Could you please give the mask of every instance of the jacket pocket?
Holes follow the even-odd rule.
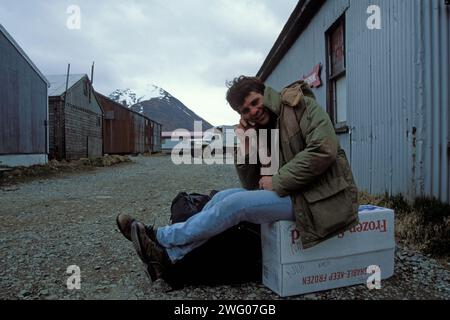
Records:
[[[354,215],[351,195],[348,189],[349,185],[341,175],[322,182],[308,190],[303,192],[305,198],[307,202],[307,206],[311,214],[315,230],[320,236],[324,237],[343,228],[352,220]]]
[[[330,179],[325,180],[327,181],[322,181],[322,183],[316,184],[309,189],[304,191],[303,193],[307,201],[311,204],[319,201],[324,200],[342,191],[349,186],[345,179],[341,176]]]

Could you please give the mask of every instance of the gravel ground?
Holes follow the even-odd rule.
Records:
[[[189,287],[176,291],[169,291],[164,282],[158,281],[152,284],[145,275],[140,262],[130,242],[126,241],[116,228],[115,217],[120,212],[129,213],[146,222],[164,226],[168,221],[171,199],[180,191],[208,193],[213,189],[222,189],[240,186],[233,166],[192,166],[174,166],[168,156],[140,157],[131,158],[133,162],[87,172],[61,175],[47,179],[42,179],[14,186],[3,187],[0,191],[0,299],[177,299],[209,299],[213,300],[244,299],[280,299],[277,295],[259,283],[251,283],[239,286]],[[288,298],[296,299],[450,299],[450,274],[448,262],[435,260],[412,250],[398,246],[396,252],[395,276],[382,282],[382,290],[368,290],[365,285],[355,286]],[[66,282],[70,275],[65,272],[70,265],[78,265],[81,270],[81,290],[67,290]]]

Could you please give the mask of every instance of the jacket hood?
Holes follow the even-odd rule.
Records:
[[[266,107],[278,116],[280,115],[281,109],[281,104],[293,107],[297,106],[303,96],[306,96],[315,99],[315,96],[308,84],[302,80],[300,80],[295,82],[283,89],[280,93],[268,86],[266,86],[264,94],[264,106]]]
[[[281,105],[280,107],[281,101],[281,97],[279,92],[268,86],[266,86],[264,93],[264,106],[278,116],[280,115],[281,109]]]

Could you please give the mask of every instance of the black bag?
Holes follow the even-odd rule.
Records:
[[[206,204],[218,191],[214,190],[209,195],[205,195],[196,193],[189,194],[185,192],[180,192],[173,200],[171,206],[171,213],[170,220],[172,224],[174,223],[183,222],[190,218],[193,215],[201,211]]]
[[[178,289],[186,285],[206,285],[239,284],[252,281],[261,281],[262,275],[262,260],[260,230],[260,225],[243,222],[213,237],[201,246],[193,250],[182,259],[171,266],[163,279],[171,285],[173,289]],[[179,193],[172,202],[171,211],[171,222],[175,223],[184,221],[201,210],[217,191],[213,190],[210,195]]]

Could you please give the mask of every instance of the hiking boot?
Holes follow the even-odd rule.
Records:
[[[119,214],[116,219],[116,221],[119,231],[130,241],[132,241],[131,234],[131,226],[134,221],[136,221],[134,218],[127,214]],[[145,226],[148,237],[153,241],[156,241],[156,231],[153,226]]]
[[[157,241],[153,241],[147,234],[146,228],[144,224],[135,220],[131,225],[131,236],[136,252],[145,266],[145,270],[152,282],[163,277],[165,272],[171,263],[166,251]]]

